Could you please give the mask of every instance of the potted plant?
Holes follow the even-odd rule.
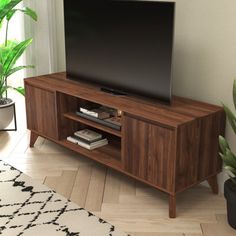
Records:
[[[16,66],[16,63],[22,55],[27,47],[31,44],[32,40],[31,38],[23,41],[19,42],[15,40],[9,40],[8,37],[9,24],[12,18],[16,12],[21,12],[30,17],[37,22],[37,14],[31,9],[27,7],[25,8],[18,8],[17,5],[23,0],[0,0],[0,33],[4,30],[5,37],[4,41],[0,46],[0,130],[4,130],[11,122],[14,115],[14,111],[13,107],[14,103],[12,99],[8,98],[7,89],[13,89],[20,93],[20,94],[24,95],[24,88],[20,87],[13,87],[8,85],[8,79],[15,73],[23,69],[30,68],[35,67],[31,65],[27,66]],[[5,24],[5,29],[3,28],[3,24]]]
[[[236,229],[236,157],[232,151],[228,143],[225,139],[224,137],[220,136],[219,139],[220,151],[221,149],[220,155],[223,160],[224,164],[224,168],[228,171],[229,179],[225,181],[224,186],[224,193],[227,203],[227,213],[228,221],[229,225],[235,229]],[[226,113],[227,118],[235,134],[236,134],[236,117],[234,114],[227,106],[223,105]],[[236,108],[236,81],[235,79],[233,86],[233,99],[235,110]]]

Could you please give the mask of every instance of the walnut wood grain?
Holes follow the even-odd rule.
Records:
[[[198,177],[199,180],[203,178],[203,177],[210,176],[214,173],[218,173],[221,171],[222,167],[222,160],[219,156],[219,150],[218,139],[219,135],[224,135],[225,131],[225,114],[223,110],[222,111],[214,113],[213,113],[209,116],[208,116],[203,119],[201,119],[201,128],[199,154]]]
[[[222,167],[222,161],[220,157],[219,158],[218,136],[224,134],[225,126],[225,115],[223,111],[219,111],[201,119],[196,120],[195,122],[187,123],[178,128],[177,143],[176,175],[175,177],[176,181],[176,187],[175,191],[178,192],[182,191],[188,187],[192,186],[194,184],[209,178],[210,176],[215,175],[221,171]]]
[[[42,136],[74,151],[156,188],[169,194],[169,217],[176,217],[176,194],[207,179],[214,193],[218,192],[217,175],[221,170],[222,162],[218,154],[218,136],[224,134],[225,128],[225,114],[222,107],[188,99],[174,96],[171,106],[153,100],[130,95],[126,96],[116,96],[101,91],[99,86],[68,80],[64,72],[32,78],[25,79],[26,97],[27,127],[31,130],[31,139],[30,143],[32,147],[38,136]],[[72,115],[81,106],[89,102],[93,102],[112,107],[123,111],[121,133],[93,122],[78,118]],[[108,138],[109,145],[91,151],[66,141],[66,137],[72,134],[77,130],[90,127],[96,129]]]
[[[32,131],[31,130],[30,137],[30,146],[31,148],[34,147],[35,142],[36,142],[38,137],[40,136],[38,135]]]
[[[120,169],[121,167],[120,149],[119,146],[111,144],[92,150],[88,150],[78,145],[72,143],[66,140],[62,140],[58,142],[68,148],[72,150],[80,153],[85,156],[88,156],[89,158],[98,162],[117,169]]]
[[[78,100],[77,98],[66,94],[57,92],[57,96],[56,100],[57,106],[58,128],[59,132],[59,138],[60,140],[65,139],[69,136],[70,136],[76,131],[81,128],[83,128],[83,125],[68,119],[65,116],[64,118],[64,114],[69,112],[71,111],[75,111],[77,110],[77,106]]]
[[[173,97],[172,105],[171,106],[160,103],[154,100],[148,99],[144,99],[143,97],[139,97],[130,95],[126,96],[119,96],[106,93],[101,91],[101,87],[85,83],[72,81],[67,79],[65,73],[58,73],[56,74],[46,75],[37,77],[37,79],[33,78],[29,78],[25,80],[25,83],[29,83],[36,87],[50,89],[53,91],[63,92],[72,96],[79,97],[86,100],[95,101],[100,104],[110,106],[131,114],[135,114],[136,116],[145,118],[158,124],[161,126],[165,126],[175,128],[184,123],[192,121],[196,118],[204,117],[213,112],[217,112],[223,108],[213,105],[199,102],[194,102],[189,99],[177,97]]]
[[[40,89],[26,84],[25,88],[26,92],[26,103],[27,121],[27,125],[28,129],[41,133],[52,138],[56,139],[58,138],[57,119],[56,110],[55,93],[44,89]]]
[[[219,192],[218,184],[217,179],[217,175],[215,175],[207,179],[208,183],[209,184],[211,188],[213,193],[216,194],[220,193]]]
[[[199,155],[200,123],[198,119],[194,122],[190,122],[183,125],[177,129],[176,144],[177,142],[176,158],[175,162],[176,166],[175,179],[175,192],[183,189],[192,184],[197,182],[197,173],[198,169],[197,168],[199,161]]]
[[[169,195],[169,217],[172,218],[176,218],[176,196],[174,195]]]
[[[124,148],[122,160],[124,166],[124,170],[136,176],[167,190],[167,191],[172,192],[174,191],[173,187],[174,179],[173,180],[174,172],[174,162],[173,162],[175,154],[175,133],[173,130],[157,126],[125,115],[123,118],[123,124],[124,134],[123,138],[125,143]]]

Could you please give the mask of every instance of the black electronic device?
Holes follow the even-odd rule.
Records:
[[[172,56],[173,51],[174,21],[175,3],[171,2],[144,1],[106,0],[86,1],[80,0],[64,0],[65,18],[66,63],[67,73],[68,79],[78,80],[95,83],[106,89],[110,89],[113,91],[136,94],[161,100],[167,102],[171,101]]]

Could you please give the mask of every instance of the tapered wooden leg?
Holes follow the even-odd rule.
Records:
[[[213,193],[216,194],[218,194],[219,191],[218,188],[217,175],[213,176],[207,180],[209,185],[210,185],[211,188]]]
[[[169,195],[169,217],[172,218],[176,218],[176,196],[174,195]]]
[[[30,138],[30,147],[34,147],[34,145],[38,137],[38,135],[31,131]]]

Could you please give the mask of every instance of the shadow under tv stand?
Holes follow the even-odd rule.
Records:
[[[25,79],[27,126],[31,132],[30,147],[32,147],[39,136],[43,137],[105,165],[164,192],[169,194],[169,216],[172,218],[176,217],[176,194],[207,179],[213,193],[218,194],[217,175],[221,170],[222,162],[218,155],[218,136],[224,134],[225,128],[225,114],[222,107],[217,106],[180,97],[173,97],[171,106],[152,101],[131,96],[116,96],[101,91],[99,87],[80,82],[68,80],[65,73],[59,73]],[[79,106],[89,101],[117,109],[122,111],[121,131],[119,131],[76,115],[75,113]],[[72,135],[76,131],[85,128],[92,128],[105,134],[109,141],[108,145],[92,150],[88,150],[66,140],[67,136]]]

